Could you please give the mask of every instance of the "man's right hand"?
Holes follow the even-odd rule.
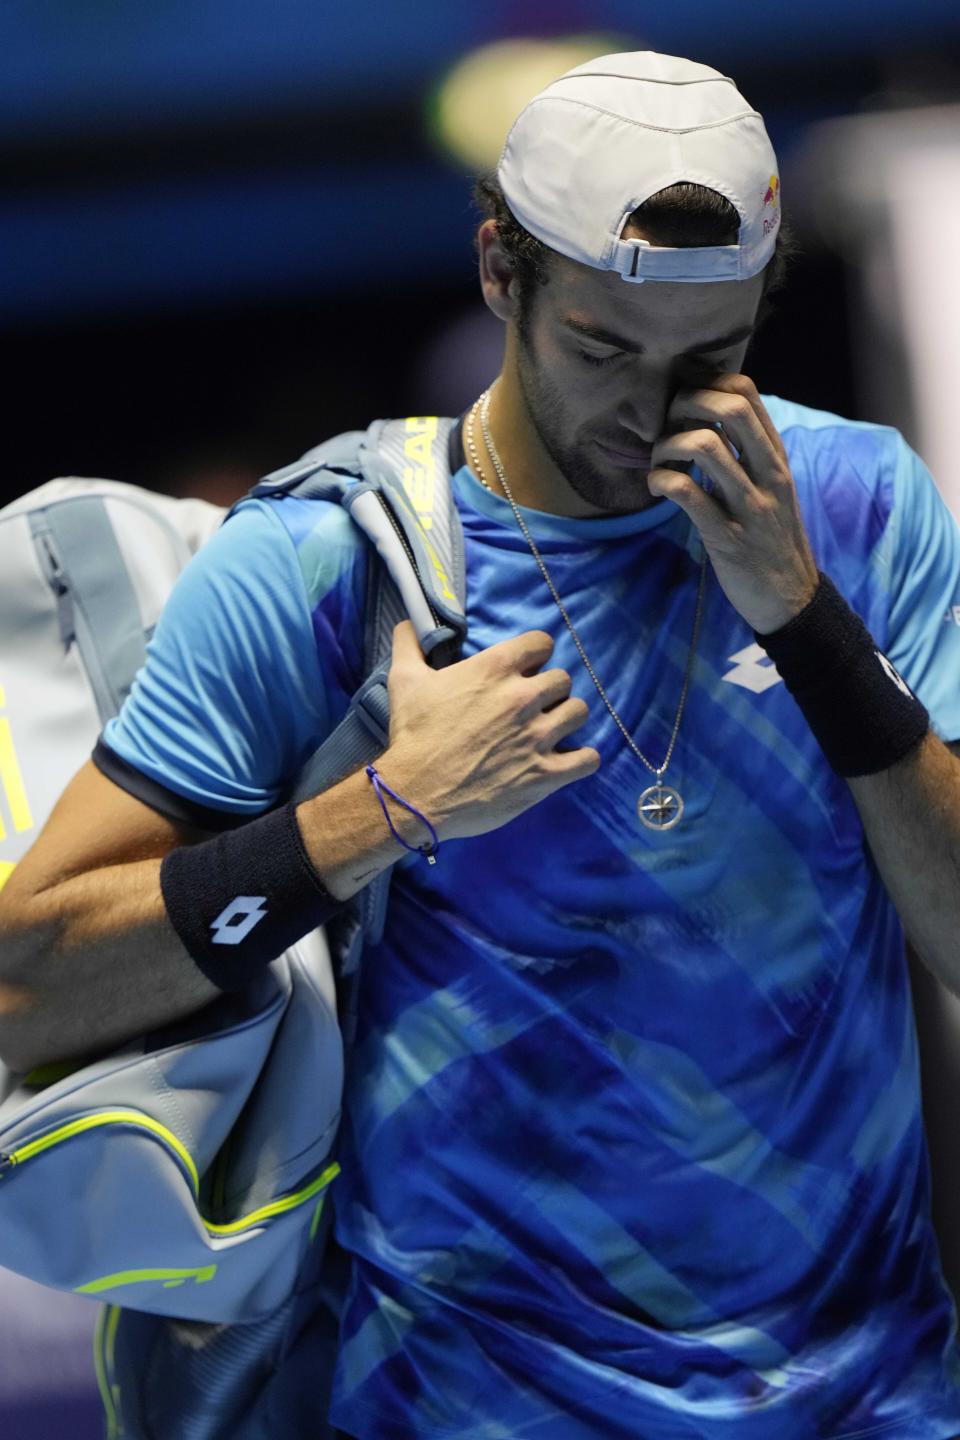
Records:
[[[194,1012],[220,993],[188,956],[166,914],[159,882],[160,860],[175,846],[206,838],[161,816],[107,779],[88,761],[66,789],[37,840],[15,869],[0,899],[0,1056],[14,1071],[98,1052]],[[431,670],[423,657],[410,622],[397,626],[390,678],[391,742],[377,763],[385,781],[430,820],[442,838],[473,836],[501,826],[565,784],[596,772],[600,755],[591,747],[558,752],[556,745],[585,722],[588,706],[570,695],[571,679],[562,669],[542,670],[554,650],[550,636],[538,630],[511,638],[442,671]],[[297,818],[310,860],[332,895],[345,901],[400,858],[402,851],[386,825],[363,769],[297,806]],[[421,822],[399,806],[391,807],[396,826],[410,845],[422,846],[427,838]]]
[[[585,700],[571,696],[572,679],[564,669],[542,670],[553,654],[554,642],[546,632],[535,630],[504,640],[462,661],[434,671],[422,654],[413,625],[406,619],[395,628],[388,688],[390,703],[390,742],[377,765],[388,783],[429,818],[442,839],[475,836],[498,828],[565,785],[597,772],[601,756],[593,747],[557,750],[558,743],[580,728],[590,714]]]

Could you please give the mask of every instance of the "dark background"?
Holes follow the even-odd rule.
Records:
[[[805,248],[747,363],[762,389],[859,418],[888,419],[863,413],[851,340],[856,260],[833,252],[791,197],[791,169],[813,124],[830,117],[956,98],[960,90],[960,8],[954,3],[735,4],[517,3],[459,7],[411,3],[357,8],[278,0],[271,5],[225,0],[154,0],[144,7],[108,0],[5,0],[0,27],[0,303],[6,461],[0,473],[0,501],[58,474],[95,474],[223,500],[337,430],[363,426],[376,415],[449,412],[470,402],[496,368],[497,327],[478,312],[469,173],[436,139],[430,119],[438,84],[464,53],[500,38],[595,33],[595,49],[654,48],[687,55],[730,73],[765,118],[782,165],[785,210]]]
[[[694,58],[730,74],[765,118],[780,160],[784,205],[804,250],[746,364],[762,389],[857,418],[909,422],[909,376],[892,326],[869,316],[868,293],[889,299],[885,261],[866,256],[874,220],[849,169],[829,175],[814,138],[833,119],[926,107],[960,99],[960,2],[954,0],[676,0],[671,4],[634,0],[398,0],[334,5],[331,0],[0,0],[0,355],[3,361],[1,503],[58,474],[101,475],[225,502],[323,437],[382,415],[453,412],[471,402],[498,367],[499,328],[478,300],[468,166],[436,138],[437,89],[462,58],[494,42],[591,34],[590,54],[645,47]],[[0,1271],[0,1434],[4,1440],[95,1440],[104,1430],[90,1359],[95,1307]],[[489,66],[490,104],[509,77],[496,58]],[[930,195],[929,225],[942,223],[942,196]],[[511,98],[513,114],[551,75]]]

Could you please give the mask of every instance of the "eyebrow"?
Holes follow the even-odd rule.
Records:
[[[632,353],[644,353],[644,348],[641,344],[600,327],[568,316],[563,323],[578,334],[624,351]],[[724,336],[690,345],[683,353],[688,354],[708,353],[723,349],[750,337],[753,332],[753,326],[747,325]]]

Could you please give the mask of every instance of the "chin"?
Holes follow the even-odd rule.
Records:
[[[634,513],[655,503],[657,497],[651,495],[646,482],[647,471],[621,470],[616,478],[599,476],[568,481],[581,499],[602,512],[609,514],[625,514]]]

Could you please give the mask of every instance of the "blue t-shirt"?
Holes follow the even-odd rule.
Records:
[[[931,1221],[915,1030],[901,927],[870,857],[849,787],[829,769],[797,706],[709,569],[695,666],[668,777],[686,804],[678,826],[656,833],[637,823],[638,796],[653,782],[601,703],[510,509],[461,468],[453,480],[467,551],[469,654],[530,628],[547,630],[591,716],[569,743],[596,745],[602,766],[494,832],[443,844],[435,867],[406,855],[396,867],[384,940],[366,953],[335,1195],[338,1240],[354,1258],[330,1418],[350,1433],[385,1440],[848,1440],[877,1433],[928,1440],[960,1434],[960,1355]],[[167,605],[132,695],[103,738],[140,775],[193,804],[241,818],[269,808],[344,710],[359,680],[367,553],[345,512],[325,502],[248,501],[193,561]],[[786,446],[814,555],[927,706],[943,739],[960,738],[960,535],[922,464],[896,432],[764,397]],[[642,754],[658,766],[667,751],[687,664],[702,549],[684,513],[665,500],[634,516],[579,520],[523,511],[600,680]]]

